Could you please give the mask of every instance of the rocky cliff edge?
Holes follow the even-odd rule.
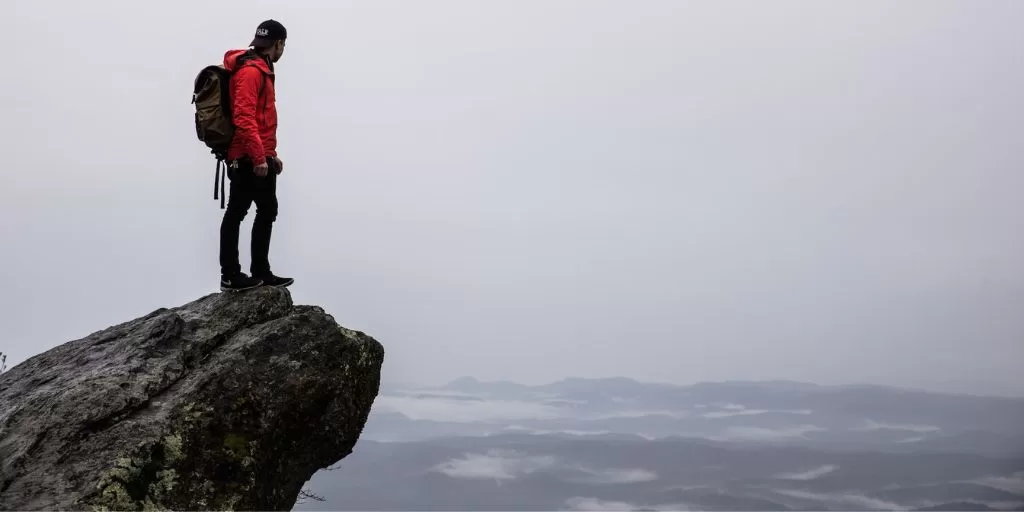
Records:
[[[58,346],[0,374],[0,510],[48,509],[103,510],[154,509],[198,510],[219,509],[290,510],[309,476],[351,454],[377,394],[384,351],[381,344],[364,333],[343,328],[320,307],[294,305],[288,290],[268,287],[234,294],[212,294],[179,307],[163,309]]]

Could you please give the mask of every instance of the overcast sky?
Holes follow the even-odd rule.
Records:
[[[943,390],[1024,395],[1024,31],[1024,3],[1017,0],[884,2],[864,1],[387,1],[48,2],[8,0],[0,93],[5,182],[0,188],[1,271],[0,348],[12,363],[116,323],[218,291],[219,202],[212,200],[214,159],[195,136],[190,94],[196,71],[249,42],[259,21],[275,17],[291,36],[278,70],[279,148],[284,164],[271,257],[274,271],[297,278],[291,292],[298,303],[323,305],[343,325],[370,333],[386,346],[385,380],[439,382],[463,375],[534,383],[570,376],[621,376],[682,383],[705,380],[778,378],[828,383],[879,383]],[[240,243],[243,267],[248,267],[249,212]]]

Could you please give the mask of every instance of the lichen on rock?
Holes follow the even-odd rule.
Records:
[[[113,468],[100,476],[99,486],[99,495],[91,501],[91,509],[97,511],[120,510],[155,510],[162,509],[157,503],[162,503],[171,496],[176,482],[177,473],[173,466],[183,458],[180,435],[168,435],[160,442],[150,444],[144,443],[137,448],[131,456],[117,458]]]
[[[235,294],[212,294],[174,309],[161,308],[148,315],[97,332],[42,353],[0,375],[0,510],[49,509],[105,510],[290,509],[310,475],[346,457],[354,447],[378,391],[384,352],[380,343],[361,332],[341,327],[319,306],[295,306],[287,289],[262,288]]]

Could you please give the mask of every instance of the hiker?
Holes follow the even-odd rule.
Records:
[[[269,249],[273,224],[278,213],[278,200],[276,196],[276,182],[283,169],[283,164],[276,151],[277,114],[276,110],[274,64],[280,60],[285,48],[286,28],[276,20],[267,20],[259,24],[249,49],[228,50],[224,57],[224,68],[230,73],[230,100],[235,130],[226,153],[227,177],[230,181],[229,198],[220,229],[221,291],[238,291],[263,285],[276,286],[290,286],[295,279],[273,275],[269,261]],[[256,208],[251,235],[251,277],[241,270],[238,251],[240,225],[253,202]]]

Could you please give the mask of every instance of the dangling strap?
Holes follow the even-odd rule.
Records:
[[[221,209],[225,209],[225,202],[226,198],[225,187],[227,179],[226,178],[227,163],[224,162],[221,169],[222,170],[221,179]]]
[[[218,185],[220,189],[221,210],[225,208],[225,188],[226,176],[225,176],[227,165],[227,163],[219,159],[216,161],[215,174],[214,199],[218,199]]]

